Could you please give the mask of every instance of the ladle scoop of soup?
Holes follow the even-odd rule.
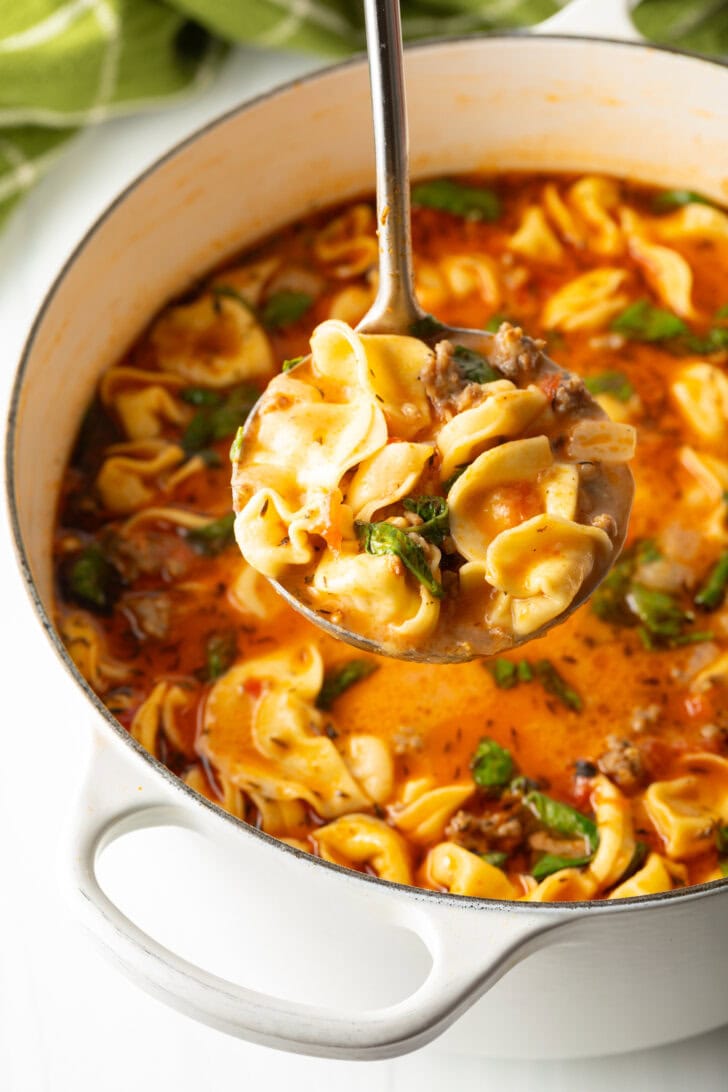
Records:
[[[630,424],[612,422],[590,396],[580,378],[558,369],[542,352],[544,342],[534,342],[508,322],[466,345],[402,335],[358,333],[342,321],[328,320],[313,330],[310,355],[272,380],[232,450],[236,539],[247,562],[315,613],[313,619],[356,643],[408,659],[465,660],[521,644],[565,617],[605,575],[624,541],[633,489],[627,464],[634,454],[636,433]]]

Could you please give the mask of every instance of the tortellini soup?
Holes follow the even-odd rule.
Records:
[[[426,631],[444,598],[431,590],[456,579],[481,594],[485,569],[515,581],[521,528],[545,515],[573,526],[578,543],[559,542],[563,571],[534,574],[525,594],[489,598],[482,610],[501,610],[501,624],[537,632],[541,610],[561,611],[587,558],[610,532],[600,510],[578,507],[594,456],[595,435],[571,435],[566,450],[552,451],[546,426],[565,394],[483,371],[489,361],[460,358],[457,376],[480,389],[439,423],[449,431],[438,450],[423,421],[436,404],[421,383],[404,392],[353,378],[349,413],[308,435],[304,412],[314,397],[290,364],[305,353],[346,363],[363,350],[368,368],[381,348],[352,333],[377,289],[374,201],[365,198],[295,223],[204,280],[156,316],[140,340],[102,376],[66,468],[56,526],[57,625],[79,670],[130,734],[189,785],[239,819],[327,861],[392,881],[465,896],[550,902],[638,896],[723,878],[728,865],[728,214],[686,189],[663,191],[605,177],[509,176],[432,179],[413,188],[416,289],[421,305],[451,325],[481,328],[511,342],[518,327],[545,339],[547,353],[579,377],[609,416],[603,442],[621,460],[636,429],[635,500],[627,547],[602,585],[569,619],[517,652],[461,664],[431,665],[360,654],[307,623],[276,594],[263,573],[294,563],[323,540],[328,576],[362,597],[362,609],[377,625],[398,627],[404,642]],[[261,525],[252,566],[237,549],[230,490],[231,462],[241,464],[238,430],[262,391],[278,372],[277,389],[300,414],[301,432],[292,437],[271,428],[269,449],[280,456],[280,474],[246,482]],[[385,524],[418,547],[419,576],[394,553],[352,549],[346,573],[337,564],[354,523],[370,528]],[[414,336],[402,347],[410,376],[438,378],[430,350]],[[292,458],[308,491],[299,527],[288,469]],[[511,434],[499,413],[508,402],[522,424]],[[359,558],[379,562],[380,578],[358,573]],[[513,481],[523,508],[512,521]],[[514,434],[521,450],[508,464]]]
[[[579,377],[557,370],[519,329],[504,321],[497,332],[460,345],[434,333],[434,345],[408,334],[359,334],[341,320],[327,320],[313,330],[310,356],[270,382],[247,429],[241,428],[231,451],[236,538],[245,559],[260,573],[278,581],[329,625],[340,625],[393,655],[430,660],[469,660],[479,652],[498,653],[544,630],[594,587],[620,549],[626,528],[632,485],[623,465],[634,456],[635,428],[605,418]]]

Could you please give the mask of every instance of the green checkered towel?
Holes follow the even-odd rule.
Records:
[[[364,47],[362,0],[0,0],[0,222],[18,199],[48,167],[79,128],[117,114],[138,111],[192,92],[214,75],[230,42],[265,48],[292,48],[335,58]],[[403,27],[408,39],[529,26],[554,14],[568,0],[402,0]],[[728,54],[728,2],[723,0],[641,0],[633,15],[640,32],[655,40],[707,53]]]

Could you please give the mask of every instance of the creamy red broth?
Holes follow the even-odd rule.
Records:
[[[497,178],[463,177],[461,183],[497,190],[501,212],[491,223],[414,205],[413,244],[420,273],[451,255],[484,254],[494,259],[500,297],[496,303],[477,287],[458,298],[450,289],[436,301],[437,316],[448,324],[482,327],[502,316],[547,341],[547,351],[559,364],[587,378],[618,371],[624,382],[617,404],[639,431],[634,471],[637,487],[626,555],[642,550],[641,570],[655,582],[661,561],[666,586],[653,588],[694,618],[682,620],[676,640],[651,635],[633,612],[614,622],[616,610],[587,604],[560,626],[510,656],[511,663],[549,661],[546,675],[514,683],[504,662],[434,666],[363,656],[313,628],[285,605],[267,620],[240,610],[230,597],[231,580],[244,564],[231,537],[219,552],[207,551],[165,517],[127,529],[132,516],[146,507],[170,507],[216,519],[231,511],[229,447],[236,427],[206,441],[198,466],[172,490],[153,475],[144,505],[120,515],[103,506],[95,481],[112,445],[127,439],[113,403],[91,405],[63,480],[54,545],[58,575],[57,623],[70,649],[107,706],[128,730],[159,681],[178,683],[185,696],[174,711],[172,731],[161,726],[146,741],[171,770],[251,824],[261,824],[261,813],[247,793],[226,791],[204,743],[204,707],[211,689],[229,667],[297,642],[311,642],[321,651],[327,670],[355,659],[369,660],[376,670],[334,699],[319,728],[339,747],[350,733],[375,734],[387,743],[395,768],[391,799],[363,811],[392,825],[405,783],[426,776],[436,785],[472,783],[472,758],[483,737],[494,741],[512,756],[512,776],[530,779],[525,787],[479,788],[450,816],[433,843],[414,843],[403,834],[415,884],[435,886],[420,870],[429,848],[446,840],[476,853],[501,854],[500,865],[524,894],[528,877],[543,854],[565,848],[523,802],[521,795],[534,787],[590,817],[594,777],[607,776],[630,803],[636,839],[663,856],[666,842],[644,809],[643,796],[650,783],[681,775],[680,757],[698,752],[728,755],[728,715],[721,677],[694,681],[727,650],[728,612],[722,594],[710,612],[693,603],[726,546],[719,501],[696,494],[696,480],[678,456],[682,446],[728,460],[726,437],[708,442],[694,431],[670,392],[679,368],[699,360],[726,371],[728,338],[708,331],[728,331],[721,309],[728,303],[728,240],[715,237],[672,238],[668,246],[690,263],[694,312],[683,333],[652,341],[619,330],[621,313],[636,300],[670,312],[627,245],[620,255],[597,254],[588,240],[577,247],[551,226],[563,249],[558,261],[526,257],[508,247],[528,205],[542,206],[544,185],[554,182],[565,201],[574,178],[506,174]],[[229,265],[279,256],[295,290],[312,298],[301,316],[265,330],[277,363],[306,353],[312,328],[327,317],[343,288],[370,285],[369,269],[341,277],[315,255],[315,240],[325,226],[346,212],[347,206],[326,210],[288,227]],[[550,296],[583,272],[606,266],[627,270],[625,308],[592,330],[544,329],[541,315]],[[721,819],[713,818],[713,832],[698,854],[676,858],[690,884],[720,877]],[[205,406],[193,405],[180,393],[202,385],[189,382],[171,392],[186,418],[181,425],[162,419],[158,439],[179,441]],[[658,190],[620,182],[619,201],[652,225]],[[317,853],[315,832],[325,822],[308,803],[292,827],[277,832]],[[77,563],[92,547],[91,569],[102,557],[104,602],[91,602]],[[119,364],[155,372],[159,362],[148,330]],[[241,746],[234,720],[222,728],[215,746],[234,754]],[[227,334],[223,318],[212,348],[225,350]],[[373,864],[333,856],[354,867],[375,872]],[[97,642],[97,663],[89,663],[88,634]],[[555,670],[558,694],[543,685]]]

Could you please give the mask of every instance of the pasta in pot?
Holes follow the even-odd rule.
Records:
[[[440,520],[436,542],[424,540],[431,579],[445,583],[455,572],[480,614],[526,635],[562,611],[609,535],[599,510],[585,511],[582,490],[594,461],[616,466],[630,454],[628,430],[585,420],[556,451],[548,440],[554,392],[484,373],[477,398],[443,422],[419,378],[432,356],[422,341],[361,338],[349,329],[372,298],[376,220],[369,200],[321,213],[265,242],[160,314],[128,355],[103,374],[64,476],[55,540],[58,628],[79,670],[133,737],[194,788],[239,819],[336,865],[458,896],[540,902],[633,897],[721,879],[728,865],[728,217],[685,191],[660,191],[599,177],[523,177],[450,179],[433,204],[426,187],[414,190],[414,241],[419,290],[452,325],[500,327],[505,319],[546,337],[550,354],[580,376],[619,424],[637,427],[636,498],[628,547],[589,603],[521,654],[440,667],[355,654],[290,610],[260,573],[309,566],[313,592],[346,592],[377,627],[390,627],[398,641],[414,642],[437,625],[443,602],[427,585],[398,573],[388,557],[354,551],[355,525],[388,521],[403,532]],[[265,462],[245,464],[245,501],[236,520],[229,508],[229,445],[278,362],[305,354],[313,334],[316,386],[284,368],[263,434]],[[416,510],[422,496],[447,500],[447,528],[440,508]],[[341,380],[348,396],[337,405],[320,394]],[[506,515],[516,482],[521,518],[513,525]],[[249,565],[235,547],[235,532],[252,544]],[[395,382],[387,366],[393,352],[406,361]],[[539,539],[539,564],[525,563],[534,535]]]

